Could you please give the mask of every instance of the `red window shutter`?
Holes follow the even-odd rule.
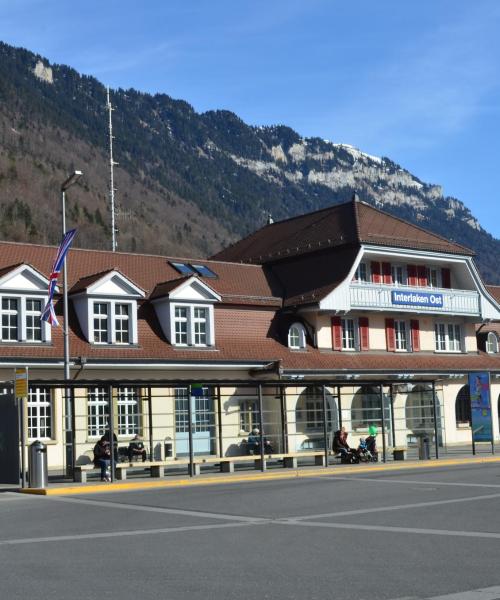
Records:
[[[383,283],[386,284],[392,284],[391,264],[386,262],[382,262]]]
[[[375,283],[382,283],[382,280],[380,268],[380,263],[375,261],[374,260],[371,264],[372,282]]]
[[[413,286],[417,286],[418,284],[417,269],[415,265],[407,265],[408,283],[408,285]]]
[[[450,289],[451,287],[451,272],[449,268],[442,268],[441,272],[442,276],[442,287]]]
[[[410,320],[411,336],[411,342],[413,351],[416,352],[420,351],[420,345],[419,324],[419,320]]]
[[[418,285],[423,287],[427,286],[427,268],[424,266],[420,265],[417,267],[418,273]]]
[[[385,319],[386,333],[386,337],[387,351],[391,352],[395,352],[395,336],[394,319],[390,318]]]
[[[336,316],[337,317],[332,317],[331,321],[332,325],[332,344],[333,350],[342,350],[342,333],[341,318]]]
[[[365,351],[369,350],[369,321],[367,317],[359,317],[360,343],[360,347],[361,351]]]

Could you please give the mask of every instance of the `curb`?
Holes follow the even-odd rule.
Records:
[[[342,476],[346,474],[360,474],[436,468],[452,466],[462,466],[475,464],[500,463],[500,457],[490,457],[454,459],[445,459],[411,462],[403,464],[386,463],[338,467],[288,470],[280,472],[252,474],[231,474],[223,476],[208,476],[200,478],[177,479],[170,481],[161,480],[157,481],[115,482],[108,484],[85,484],[77,486],[57,486],[39,489],[26,488],[16,490],[24,494],[50,496],[87,494],[174,488],[250,482],[260,482],[300,478],[338,476]]]

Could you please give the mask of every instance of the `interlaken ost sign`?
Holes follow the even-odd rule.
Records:
[[[439,308],[443,308],[443,295],[438,293],[396,290],[392,290],[391,293],[391,301],[393,305],[414,306],[419,306]]]

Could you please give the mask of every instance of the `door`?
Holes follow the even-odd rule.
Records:
[[[175,389],[176,446],[176,456],[183,456],[189,455],[189,403],[191,406],[193,447],[193,453],[197,455],[208,455],[213,453],[214,441],[214,400],[208,388],[199,388],[196,396],[192,395],[188,397],[188,387]]]

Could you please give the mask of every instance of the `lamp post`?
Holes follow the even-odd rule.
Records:
[[[68,314],[68,298],[67,275],[66,256],[63,262],[63,331],[64,353],[64,383],[67,384],[70,378],[69,357],[69,337]],[[73,427],[72,408],[71,401],[67,386],[65,385],[64,395],[65,399],[66,431],[66,468],[69,474],[73,474],[75,432]],[[62,184],[61,189],[62,235],[63,239],[66,233],[65,196],[66,190],[77,182],[83,174],[82,171],[75,170]]]

